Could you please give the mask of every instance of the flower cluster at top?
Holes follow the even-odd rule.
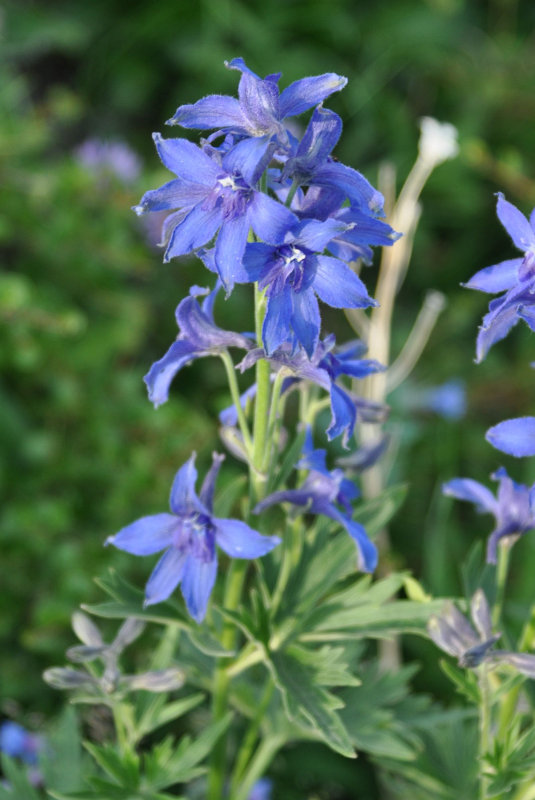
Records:
[[[375,305],[364,284],[347,263],[356,259],[371,260],[370,245],[391,245],[399,236],[380,217],[383,213],[383,198],[360,173],[334,159],[331,154],[342,132],[341,117],[321,105],[325,99],[346,85],[346,78],[330,73],[296,81],[281,92],[278,87],[279,73],[260,79],[239,57],[226,64],[229,68],[240,72],[239,98],[213,94],[193,104],[180,106],[168,124],[212,132],[198,145],[182,138],[164,139],[158,132],[153,136],[161,161],[176,177],[158,189],[147,191],[135,209],[137,213],[170,211],[163,225],[161,245],[165,247],[165,260],[195,252],[218,277],[228,296],[236,283],[256,283],[266,296],[266,310],[262,332],[263,345],[268,355],[287,344],[293,352],[302,349],[310,358],[319,344],[321,321],[318,299],[334,308],[365,308]],[[301,141],[286,127],[287,120],[314,109]]]

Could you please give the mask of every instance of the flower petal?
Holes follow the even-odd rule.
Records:
[[[504,261],[494,265],[484,268],[473,275],[467,283],[462,285],[466,288],[474,289],[489,293],[497,293],[508,290],[518,283],[518,271],[523,259],[518,258]]]
[[[326,431],[329,442],[343,434],[342,444],[344,448],[347,448],[347,442],[353,433],[356,420],[356,410],[355,405],[350,395],[346,391],[332,383],[330,396],[332,417],[330,424]]]
[[[519,307],[507,302],[506,298],[499,306],[494,308],[483,318],[482,325],[480,326],[476,342],[476,363],[481,363],[492,346],[497,342],[505,338],[512,328],[516,325],[520,318],[517,312]]]
[[[203,130],[208,129],[231,128],[238,131],[246,129],[246,122],[238,100],[230,96],[222,95],[209,95],[192,104],[187,104],[179,106],[172,118],[167,121],[167,125],[179,125],[185,128]]]
[[[276,245],[283,243],[286,233],[299,222],[297,217],[286,207],[264,193],[256,192],[251,203],[250,223],[258,238],[269,244]]]
[[[318,344],[321,322],[318,303],[312,288],[299,292],[293,292],[293,310],[291,322],[294,331],[299,342],[301,343],[309,357],[311,358]]]
[[[202,485],[199,497],[202,504],[210,511],[212,512],[215,487],[216,480],[222,463],[225,459],[224,455],[214,452],[212,455],[212,465],[205,477]]]
[[[171,509],[175,514],[182,515],[186,515],[196,510],[206,513],[208,512],[201,504],[195,492],[195,486],[197,478],[197,472],[195,465],[196,454],[194,451],[186,463],[180,467],[175,476],[171,490],[170,497],[170,505]]]
[[[249,278],[242,264],[249,231],[249,224],[248,215],[242,215],[234,218],[224,219],[215,246],[215,263],[222,283],[228,295],[231,291],[235,282],[243,283],[248,282]]]
[[[173,343],[165,355],[151,366],[150,370],[144,377],[144,381],[147,385],[149,398],[156,408],[167,401],[171,382],[180,369],[193,360],[204,355],[190,341],[178,340]]]
[[[298,115],[318,104],[333,93],[344,88],[347,83],[347,78],[333,73],[327,73],[320,75],[306,78],[295,81],[282,91],[279,98],[280,114],[281,118]]]
[[[190,555],[187,560],[183,573],[181,589],[189,613],[198,624],[204,619],[206,612],[209,598],[215,582],[217,571],[217,556],[207,562]]]
[[[442,489],[444,495],[474,503],[480,513],[488,512],[496,515],[498,510],[498,504],[496,499],[490,490],[480,483],[472,479],[462,478],[457,478],[443,484]]]
[[[359,172],[339,162],[330,161],[315,170],[310,180],[312,184],[337,188],[345,193],[353,204],[365,212],[383,216],[384,198]]]
[[[535,247],[535,233],[527,219],[516,207],[505,199],[504,194],[500,192],[496,194],[498,198],[497,205],[497,214],[500,221],[510,236],[517,248],[525,252],[530,249]]]
[[[472,597],[471,606],[471,615],[477,630],[480,635],[482,640],[490,640],[492,637],[492,626],[490,610],[486,597],[482,589],[478,589]]]
[[[223,160],[223,168],[230,173],[238,173],[242,175],[248,183],[252,186],[257,183],[271,159],[276,146],[274,142],[270,147],[270,136],[262,136],[260,137],[246,138],[237,143],[225,156]]]
[[[145,589],[145,599],[144,606],[152,605],[166,600],[172,593],[183,577],[185,567],[188,557],[187,552],[171,546],[160,559],[150,576]]]
[[[221,223],[222,217],[220,208],[205,209],[198,203],[182,221],[178,223],[171,234],[168,246],[164,256],[164,262],[168,262],[171,258],[189,253],[209,243],[216,233]]]
[[[251,559],[265,555],[281,542],[280,538],[276,536],[263,536],[240,520],[230,519],[213,519],[216,529],[216,541],[219,547],[232,557]]]
[[[173,538],[173,533],[177,523],[177,517],[173,514],[161,513],[154,515],[143,517],[122,529],[117,534],[107,538],[105,545],[112,544],[119,549],[134,555],[142,556],[151,555],[171,545]]]
[[[378,557],[377,548],[368,537],[365,529],[359,522],[345,518],[344,527],[356,543],[358,556],[358,567],[361,571],[370,573],[374,571],[377,565]]]
[[[535,417],[522,417],[504,421],[489,429],[486,434],[486,438],[495,448],[515,457],[535,456]]]
[[[370,297],[364,284],[358,276],[343,262],[333,257],[319,255],[316,260],[318,265],[313,284],[315,290],[322,301],[335,308],[365,308],[371,306],[375,307],[379,304]]]
[[[189,209],[203,200],[207,193],[205,187],[191,186],[178,179],[175,179],[154,190],[150,190],[145,193],[141,199],[138,205],[133,207],[138,216],[148,212],[153,212],[176,209]]]
[[[153,138],[160,158],[165,166],[183,180],[194,185],[202,185],[211,189],[221,168],[199,147],[185,139],[164,139],[160,133],[154,133]]]
[[[272,295],[268,297],[265,319],[263,324],[262,337],[265,349],[269,356],[283,343],[292,340],[291,323],[293,309],[292,298],[292,294],[290,290],[285,290],[277,295]]]
[[[176,310],[176,318],[182,335],[186,339],[188,344],[195,347],[199,352],[214,350],[227,347],[241,347],[246,349],[250,348],[250,342],[246,337],[240,334],[224,330],[215,325],[212,318],[205,312],[204,307],[210,309],[210,305],[201,307],[194,296],[190,296],[182,300]]]

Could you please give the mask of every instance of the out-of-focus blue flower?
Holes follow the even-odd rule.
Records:
[[[314,449],[310,432],[308,431],[302,458],[296,467],[309,469],[309,473],[303,484],[297,489],[284,490],[273,493],[256,505],[253,513],[259,513],[273,505],[286,502],[303,507],[307,513],[320,514],[329,517],[342,525],[353,539],[356,545],[358,566],[363,572],[373,572],[377,564],[377,548],[368,538],[365,528],[359,523],[351,519],[352,508],[351,503],[359,494],[357,487],[350,481],[346,479],[342,469],[326,470],[325,451]],[[344,507],[342,512],[337,505]]]
[[[440,615],[431,617],[428,624],[429,635],[438,647],[450,655],[457,657],[460,666],[475,669],[483,663],[496,664],[504,663],[513,666],[517,671],[535,679],[535,656],[523,653],[516,653],[508,651],[491,649],[502,634],[492,634],[491,615],[487,600],[483,591],[478,589],[471,600],[471,616],[476,630],[453,603],[448,603]]]
[[[502,193],[498,193],[497,215],[516,247],[524,253],[524,257],[504,261],[480,270],[464,286],[493,294],[505,292],[503,296],[492,301],[489,305],[489,311],[485,316],[477,338],[477,361],[481,362],[493,344],[506,336],[519,319],[524,319],[531,329],[535,329],[535,208],[532,212],[529,220],[513,205],[507,201]]]
[[[210,291],[195,286],[190,289],[190,296],[181,301],[176,310],[176,319],[180,331],[177,339],[162,358],[153,364],[149,372],[144,379],[149,391],[149,398],[157,407],[167,401],[170,384],[177,373],[186,365],[199,358],[220,353],[229,347],[250,348],[252,343],[246,336],[221,329],[215,325],[213,318],[213,305],[220,287],[219,283],[200,305],[195,298]]]
[[[496,526],[489,538],[487,548],[487,562],[496,564],[497,556],[497,545],[502,538],[512,536],[517,537],[535,528],[535,497],[534,490],[513,481],[508,475],[504,468],[500,468],[491,477],[499,482],[496,498],[489,489],[477,481],[466,478],[457,478],[443,484],[443,494],[474,503],[478,511],[482,513],[491,513],[496,521]]]
[[[0,726],[0,751],[11,757],[20,759],[26,763],[32,765],[37,764],[39,752],[43,749],[43,741],[41,737],[35,734],[29,732],[19,724],[12,721],[5,721]]]
[[[336,383],[339,376],[344,375],[359,379],[384,370],[383,365],[372,359],[363,359],[359,357],[367,350],[363,342],[355,340],[334,351],[335,337],[331,335],[318,343],[311,359],[301,347],[295,352],[287,345],[279,347],[270,357],[262,348],[251,350],[238,366],[243,371],[251,367],[261,358],[268,360],[274,370],[286,370],[289,376],[283,385],[283,391],[287,391],[296,381],[307,380],[320,386],[330,394],[332,415],[330,424],[326,432],[329,440],[342,436],[342,445],[346,447],[348,439],[352,436],[357,418],[364,422],[373,422],[384,421],[387,411],[385,406],[358,397]]]
[[[264,154],[249,154],[240,142],[226,152],[219,152],[209,147],[201,148],[184,139],[164,139],[156,132],[153,136],[161,162],[178,177],[158,189],[145,193],[135,210],[137,214],[165,210],[173,211],[163,224],[162,241],[167,244],[164,261],[196,251],[208,244],[217,235],[214,256],[215,267],[227,292],[231,291],[234,283],[242,274],[242,260],[250,228],[261,240],[275,245],[281,242],[287,230],[297,222],[295,215],[276,200],[253,188],[266,166]]]
[[[103,141],[98,139],[88,139],[75,149],[74,153],[78,162],[90,171],[97,173],[108,172],[114,175],[125,183],[132,183],[139,177],[141,170],[141,161],[137,154],[124,142]]]
[[[107,543],[134,555],[145,556],[166,550],[151,574],[145,590],[145,605],[151,605],[167,599],[179,584],[189,613],[199,623],[203,620],[215,581],[217,569],[216,544],[231,557],[250,559],[265,555],[281,542],[276,536],[263,536],[240,520],[213,517],[213,498],[216,479],[224,456],[214,453],[212,466],[205,479],[198,497],[195,490],[196,479],[195,454],[178,470],[173,483],[170,496],[171,513],[162,513],[141,518],[107,539]]]
[[[427,389],[423,391],[422,404],[431,411],[446,419],[455,420],[461,419],[466,413],[466,394],[465,383],[461,380],[453,379],[439,386]]]
[[[425,388],[408,387],[402,397],[403,406],[410,410],[421,411],[430,411],[448,420],[459,420],[466,414],[466,393],[465,382],[459,379],[453,379],[438,386]]]
[[[266,290],[267,305],[262,334],[264,345],[270,356],[279,346],[289,342],[295,348],[301,344],[311,357],[319,341],[321,321],[317,297],[330,306],[337,308],[364,308],[378,304],[370,297],[363,282],[345,263],[337,258],[321,254],[333,237],[347,229],[347,225],[334,219],[323,221],[305,220],[284,236],[284,243],[274,246],[262,243],[247,244],[242,264],[249,282],[258,282],[259,288]]]
[[[319,107],[314,112],[304,135],[293,156],[286,161],[282,175],[283,179],[290,179],[301,185],[325,187],[333,193],[332,200],[340,207],[347,197],[351,204],[367,214],[383,216],[384,198],[359,172],[331,158],[330,154],[337,143],[342,130],[342,121],[333,111]]]
[[[503,421],[495,426],[491,427],[486,434],[486,439],[496,448],[512,456],[518,457],[535,456],[535,417],[522,417]]]
[[[248,800],[271,800],[273,786],[273,782],[267,778],[262,778],[256,781],[248,797]]]
[[[270,74],[264,80],[249,69],[241,57],[224,63],[228,68],[240,71],[241,75],[238,91],[239,99],[224,95],[210,95],[193,104],[180,106],[167,124],[202,130],[218,128],[217,134],[230,133],[262,140],[266,145],[273,136],[283,148],[288,147],[288,135],[284,125],[286,118],[297,116],[321,102],[334,92],[341,90],[347,83],[347,78],[331,73],[305,78],[294,82],[279,94],[278,82],[281,74]],[[249,147],[259,147],[256,143],[250,142]]]

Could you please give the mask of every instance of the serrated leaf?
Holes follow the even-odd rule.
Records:
[[[357,757],[350,738],[336,710],[341,705],[339,699],[319,686],[316,681],[314,672],[296,648],[289,648],[283,652],[275,652],[271,654],[269,663],[274,680],[282,696],[285,709],[290,721],[296,722],[309,728],[335,751],[349,758]]]
[[[374,538],[375,535],[386,526],[404,502],[408,489],[408,484],[403,483],[387,488],[379,495],[363,504],[355,509],[355,519],[364,526],[370,538]]]

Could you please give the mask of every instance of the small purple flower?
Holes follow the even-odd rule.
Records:
[[[43,746],[43,741],[39,736],[29,732],[19,724],[12,721],[5,721],[0,726],[0,751],[13,758],[19,758],[26,763],[34,766],[38,760],[38,755]]]
[[[266,289],[267,305],[262,334],[264,345],[270,355],[281,345],[290,342],[294,348],[301,344],[310,357],[318,345],[321,323],[318,299],[335,308],[364,308],[378,304],[369,296],[366,287],[357,275],[341,259],[321,254],[331,240],[338,234],[346,230],[349,226],[332,218],[325,221],[305,220],[293,230],[286,233],[284,243],[274,246],[262,243],[247,244],[243,261],[243,267],[249,281],[258,283],[259,289]]]
[[[283,148],[288,146],[288,135],[283,124],[287,118],[299,115],[321,102],[334,92],[341,90],[347,83],[347,78],[331,73],[305,78],[294,82],[279,94],[278,84],[280,73],[269,75],[263,80],[245,65],[243,58],[236,58],[225,64],[229,69],[240,70],[239,99],[224,95],[210,95],[193,104],[180,106],[167,124],[202,130],[219,129],[215,135],[225,132],[262,140],[265,146],[271,137],[275,137]],[[251,141],[248,146],[253,147],[258,146]]]
[[[492,634],[491,615],[487,600],[482,590],[478,589],[471,600],[471,616],[476,630],[453,603],[448,603],[440,615],[431,617],[428,624],[429,635],[438,647],[450,655],[457,657],[460,667],[475,669],[483,663],[496,664],[504,663],[512,666],[523,674],[535,679],[535,656],[522,653],[491,649],[502,634]]]
[[[355,542],[357,550],[358,568],[365,572],[373,572],[377,564],[377,548],[368,538],[365,528],[359,523],[351,519],[352,509],[351,503],[359,494],[357,487],[350,481],[346,479],[341,469],[327,470],[324,450],[314,450],[311,436],[308,430],[302,460],[295,466],[308,469],[309,473],[303,484],[297,489],[274,492],[255,506],[254,513],[260,513],[273,505],[286,502],[303,507],[306,513],[319,514],[329,517],[343,526]],[[344,507],[342,512],[337,505]]]
[[[138,156],[128,145],[123,142],[102,141],[98,139],[88,139],[75,149],[76,158],[80,164],[89,170],[96,173],[109,172],[127,184],[136,181],[141,172],[141,162]]]
[[[280,203],[254,188],[266,165],[265,156],[256,154],[253,159],[240,142],[226,152],[219,152],[209,147],[201,148],[184,139],[164,139],[156,132],[153,136],[161,161],[178,177],[158,189],[146,192],[135,210],[137,214],[165,210],[173,211],[163,224],[162,241],[167,243],[164,261],[196,251],[209,244],[217,234],[214,257],[215,267],[227,292],[231,291],[234,283],[242,273],[242,260],[250,229],[263,241],[278,244],[289,228],[297,222],[295,215]]]
[[[457,478],[443,484],[443,494],[474,503],[478,511],[482,513],[490,513],[495,517],[496,526],[489,538],[487,548],[487,562],[496,564],[498,543],[503,537],[519,536],[535,528],[535,502],[534,490],[513,481],[508,475],[504,468],[500,468],[491,477],[499,482],[497,497],[485,486],[474,480],[466,478]]]
[[[330,394],[332,415],[330,424],[326,432],[329,440],[342,436],[342,443],[345,448],[348,440],[352,435],[358,417],[365,422],[383,421],[387,413],[387,407],[358,397],[337,383],[337,380],[342,374],[359,379],[384,370],[384,366],[375,360],[360,358],[366,349],[364,343],[357,340],[349,342],[335,351],[335,339],[332,335],[317,344],[311,359],[301,347],[295,352],[288,346],[281,346],[269,357],[262,348],[250,351],[238,366],[243,371],[251,367],[261,358],[266,358],[275,370],[286,370],[289,376],[283,385],[283,391],[287,391],[296,381],[307,380],[320,386]]]
[[[481,362],[493,344],[506,336],[519,319],[524,319],[531,329],[535,331],[535,208],[532,212],[529,220],[513,205],[506,201],[502,193],[498,193],[497,215],[516,247],[524,253],[523,257],[504,261],[480,270],[464,286],[488,293],[495,294],[505,292],[503,296],[492,301],[489,305],[489,311],[485,316],[477,338],[477,361]]]
[[[190,296],[181,301],[176,310],[176,319],[180,331],[176,341],[172,344],[167,353],[158,361],[154,363],[144,379],[149,391],[149,398],[157,407],[167,401],[170,384],[177,373],[186,365],[199,358],[220,353],[229,347],[250,348],[252,344],[246,336],[221,329],[215,325],[213,318],[213,305],[220,287],[219,283],[213,291],[209,293],[200,306],[195,297],[208,293],[208,289],[203,289],[195,286],[190,289]]]
[[[145,556],[166,550],[151,574],[145,590],[145,606],[158,603],[168,598],[179,584],[189,613],[199,623],[204,619],[217,572],[217,556],[216,545],[232,557],[248,559],[260,557],[271,551],[281,540],[275,536],[263,536],[240,520],[213,517],[213,498],[216,478],[224,456],[214,453],[212,466],[205,478],[199,497],[195,491],[197,472],[194,465],[195,454],[178,470],[173,483],[170,496],[171,513],[162,513],[141,518],[107,539],[107,543],[134,555]]]

